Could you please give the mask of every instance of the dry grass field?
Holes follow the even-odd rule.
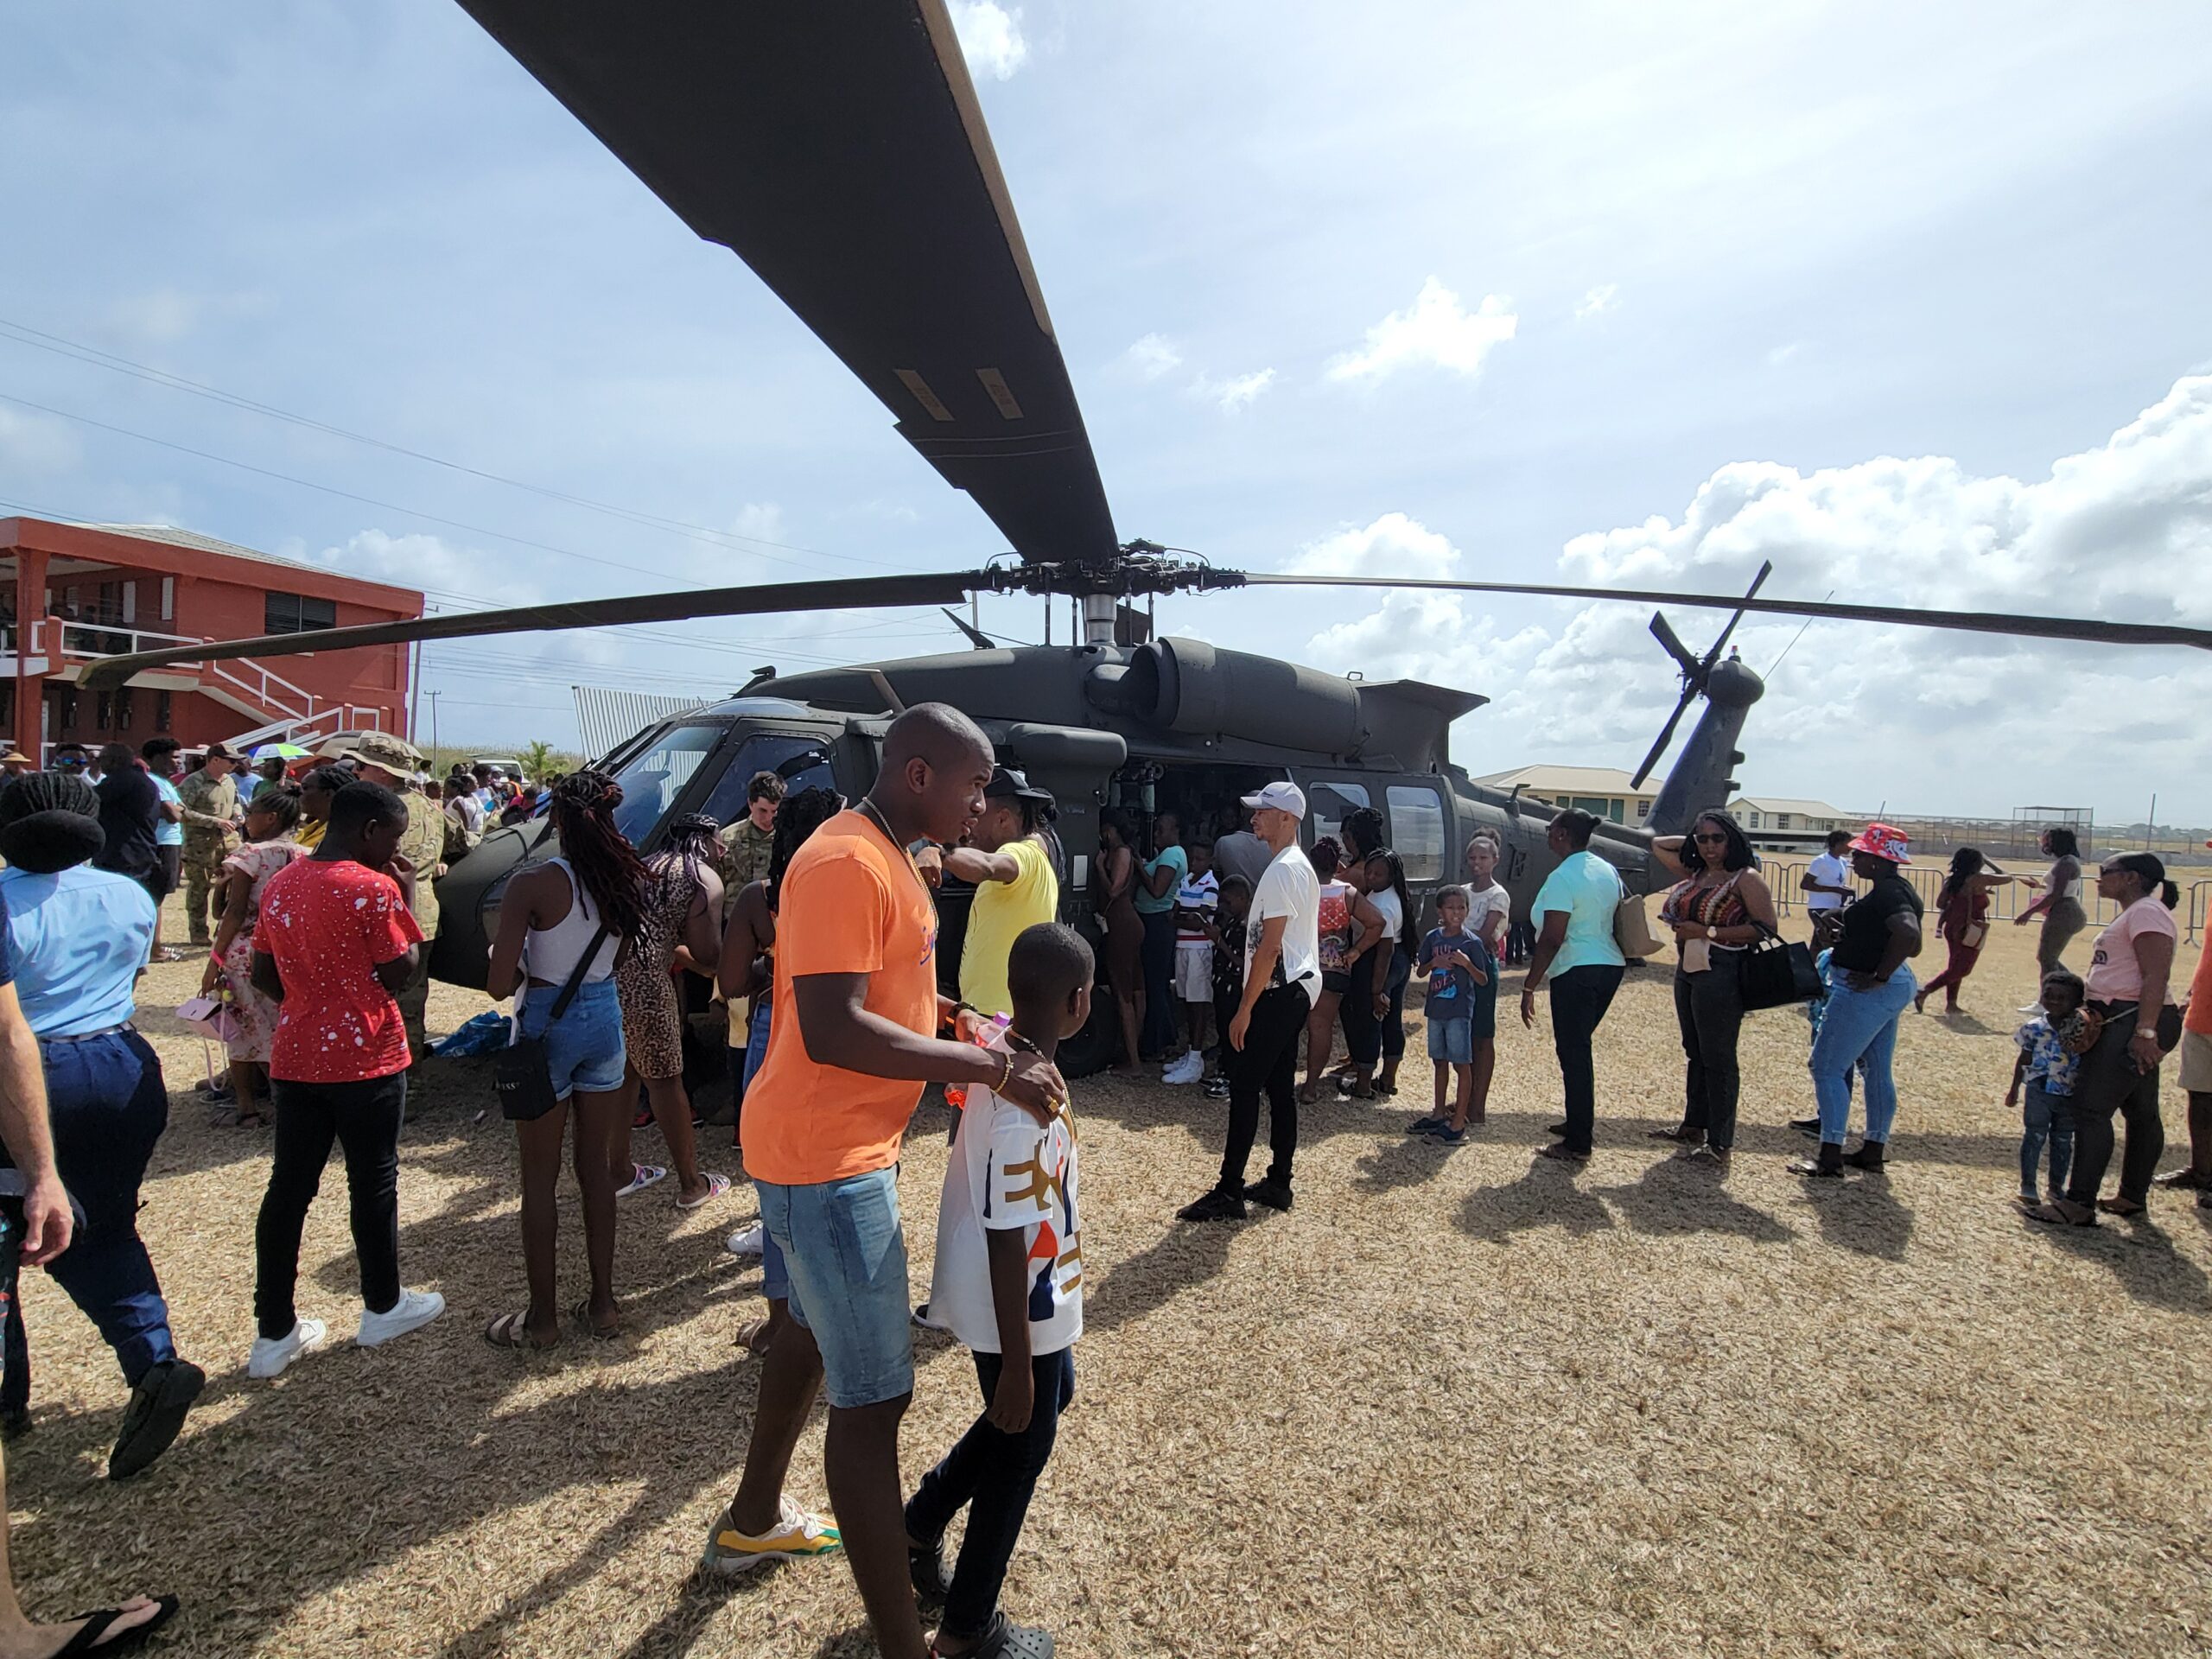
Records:
[[[1192,1089],[1082,1084],[1090,1297],[1077,1391],[1007,1587],[1010,1611],[1054,1628],[1065,1655],[2201,1655],[2212,1649],[2212,1211],[2162,1192],[2146,1221],[2053,1232],[2013,1211],[2018,1123],[2001,1105],[2016,1016],[2033,977],[2028,931],[2002,928],[1956,1022],[1907,1015],[1894,1173],[1809,1189],[1783,1166],[1804,1145],[1784,1124],[1809,1109],[1802,1017],[1770,1012],[1747,1027],[1743,1145],[1724,1184],[1643,1135],[1676,1116],[1681,1064],[1664,968],[1634,973],[1599,1036],[1599,1144],[1584,1171],[1531,1160],[1559,1101],[1548,1034],[1505,1027],[1489,1128],[1452,1152],[1403,1135],[1427,1086],[1421,1058],[1400,1101],[1311,1109],[1294,1211],[1236,1226],[1179,1227],[1173,1211],[1206,1186],[1224,1110]],[[154,1164],[143,1217],[186,1351],[208,1368],[210,1390],[176,1448],[134,1484],[101,1478],[124,1391],[97,1335],[41,1274],[28,1274],[35,1431],[8,1451],[18,1578],[30,1608],[54,1616],[137,1589],[178,1591],[187,1607],[162,1651],[198,1655],[817,1656],[874,1652],[847,1570],[834,1560],[734,1583],[694,1577],[699,1543],[742,1458],[756,1373],[732,1338],[758,1307],[759,1269],[723,1254],[721,1236],[754,1213],[747,1196],[679,1218],[667,1185],[622,1201],[619,1270],[626,1334],[532,1356],[493,1351],[479,1332],[521,1298],[513,1152],[478,1068],[442,1064],[402,1148],[404,1273],[449,1299],[444,1320],[374,1353],[350,1344],[358,1308],[337,1165],[309,1226],[300,1302],[334,1340],[273,1386],[246,1380],[252,1227],[265,1172],[266,1135],[213,1128],[182,1096]],[[944,1338],[925,1336],[904,1453],[909,1484],[977,1409],[972,1370]],[[942,1107],[925,1107],[902,1183],[921,1294],[944,1158]],[[200,1078],[199,1041],[147,1014],[178,1090]],[[821,1505],[819,1414],[795,1466],[796,1496]],[[188,993],[197,965],[156,969],[145,1003],[165,1010]],[[484,1004],[442,988],[431,1023],[445,1031]],[[563,1287],[582,1283],[574,1209],[563,1212]]]

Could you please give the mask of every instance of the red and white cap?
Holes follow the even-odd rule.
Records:
[[[1899,866],[1909,864],[1909,837],[1893,826],[1877,822],[1869,824],[1864,831],[1848,844],[1851,851],[1866,853]]]

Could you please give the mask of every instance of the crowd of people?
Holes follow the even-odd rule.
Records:
[[[14,769],[0,794],[0,1429],[25,1426],[32,1372],[15,1274],[40,1263],[107,1340],[130,1393],[108,1471],[129,1479],[174,1443],[207,1378],[179,1350],[135,1215],[171,1099],[158,1058],[131,1023],[164,897],[181,886],[189,942],[209,951],[196,1016],[226,1045],[218,1123],[274,1128],[257,1226],[249,1376],[272,1379],[328,1341],[328,1325],[296,1300],[302,1228],[334,1147],[345,1161],[364,1347],[400,1339],[444,1313],[443,1297],[404,1282],[397,1221],[398,1147],[423,1031],[437,871],[504,821],[547,817],[557,854],[518,871],[503,894],[486,988],[514,1009],[494,1091],[517,1135],[523,1282],[481,1334],[505,1351],[620,1333],[616,1205],[659,1184],[683,1211],[724,1198],[732,1179],[703,1167],[685,1075],[686,984],[711,982],[726,1014],[736,1141],[760,1212],[726,1248],[761,1260],[766,1313],[740,1338],[763,1360],[743,1475],[705,1542],[712,1569],[844,1553],[886,1655],[1049,1655],[1052,1637],[1001,1611],[1001,1582],[1074,1385],[1084,1287],[1077,1129],[1057,1053],[1090,1020],[1094,981],[1111,997],[1127,1067],[1227,1100],[1219,1173],[1178,1218],[1214,1224],[1294,1205],[1300,1106],[1398,1093],[1408,992],[1419,994],[1432,1085],[1409,1131],[1449,1148],[1484,1127],[1497,1053],[1497,1000],[1515,920],[1494,835],[1478,833],[1426,918],[1379,813],[1363,807],[1305,847],[1307,799],[1294,783],[1268,782],[1198,836],[1173,810],[1103,812],[1096,873],[1103,961],[1061,915],[1065,863],[1053,803],[955,709],[929,703],[892,723],[873,789],[858,803],[759,773],[734,824],[678,816],[642,856],[619,824],[620,784],[586,768],[526,791],[494,775],[425,779],[422,755],[393,736],[366,733],[340,755],[255,769],[219,744],[181,778],[168,740]],[[1993,890],[2013,880],[2040,888],[2042,988],[2018,1041],[2007,1102],[2022,1112],[2021,1205],[2053,1225],[2141,1214],[2155,1184],[2212,1194],[2212,951],[2177,1001],[2173,886],[2148,854],[2105,860],[2096,890],[2117,909],[2080,976],[2062,958],[2087,919],[2079,846],[2054,830],[2046,876],[2010,874],[1970,848],[1954,855],[1936,903],[1945,970],[1920,984],[1925,918],[1904,836],[1885,823],[1834,836],[1801,878],[1815,992],[1770,993],[1782,905],[1742,827],[1718,810],[1653,844],[1684,1065],[1680,1119],[1650,1133],[1722,1173],[1738,1145],[1743,1022],[1753,1009],[1805,1001],[1816,1152],[1792,1166],[1813,1181],[1885,1173],[1899,1107],[1892,1061],[1902,1020],[1940,988],[1952,1008],[1986,942]],[[1567,809],[1547,828],[1555,864],[1529,908],[1522,1023],[1546,1001],[1565,1111],[1539,1156],[1574,1166],[1591,1158],[1600,1098],[1597,1038],[1631,963],[1654,951],[1644,902],[1592,846],[1598,819]],[[899,1464],[917,1324],[947,1331],[974,1354],[976,1419],[909,1491]],[[932,1082],[956,1109],[928,1299],[912,1303],[897,1173],[910,1118]],[[784,1490],[801,1430],[818,1395],[830,1407],[824,1472],[836,1521],[802,1510]],[[564,1306],[556,1281],[556,1190],[566,1162],[581,1192],[588,1284]],[[137,1641],[175,1612],[175,1600],[139,1598],[89,1617],[79,1651]],[[2160,1177],[2159,1070],[2179,1047],[2191,1160]],[[953,996],[938,989],[938,899],[948,880],[972,889]],[[0,1632],[30,1627],[12,1602],[0,1532]],[[668,1166],[634,1158],[633,1131],[657,1125]],[[2117,1193],[2103,1195],[2119,1119],[2126,1134]],[[1269,1160],[1248,1180],[1265,1101]],[[965,1510],[964,1539],[949,1564],[944,1541]]]

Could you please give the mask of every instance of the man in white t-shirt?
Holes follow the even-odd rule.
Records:
[[[1292,1205],[1291,1179],[1297,1138],[1295,1070],[1308,1013],[1320,986],[1318,930],[1319,886],[1314,869],[1296,842],[1306,805],[1301,791],[1288,782],[1275,782],[1243,801],[1254,813],[1253,832],[1271,849],[1272,857],[1256,885],[1246,925],[1244,991],[1224,1037],[1230,1086],[1230,1122],[1219,1182],[1211,1191],[1179,1211],[1179,1218],[1193,1222],[1244,1217],[1247,1199],[1286,1211]],[[1243,1178],[1257,1128],[1259,1102],[1263,1090],[1269,1101],[1271,1161],[1266,1178],[1248,1186]]]
[[[1806,895],[1805,908],[1815,923],[1822,913],[1840,910],[1855,893],[1851,885],[1851,868],[1847,851],[1853,833],[1837,829],[1828,833],[1824,853],[1811,859],[1800,881],[1800,888]]]

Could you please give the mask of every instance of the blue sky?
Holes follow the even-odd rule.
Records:
[[[1103,467],[1119,528],[1251,568],[1738,585],[1766,556],[1780,594],[2212,621],[2212,14],[2200,5],[1187,5],[957,4],[991,125]],[[91,3],[0,20],[0,210],[10,251],[0,323],[26,326],[413,449],[717,532],[703,538],[640,525],[190,397],[1,337],[0,499],[85,518],[157,520],[429,588],[445,607],[836,571],[965,568],[999,546],[989,524],[893,436],[887,416],[727,251],[698,242],[466,17],[447,4],[240,4],[206,10]],[[1789,652],[1746,734],[1752,791],[1961,813],[2052,800],[2212,821],[2212,730],[2181,715],[2212,695],[2212,666],[2184,654],[2030,649],[1821,624]],[[1455,755],[1478,773],[1536,760],[1633,765],[1672,703],[1673,681],[1637,609],[1320,592],[1163,605],[1165,627],[1334,668],[1440,678],[1496,699],[1455,732]],[[903,612],[432,647],[442,737],[498,745],[572,736],[571,682],[713,693],[760,664],[899,656],[958,644],[941,618]],[[83,424],[99,421],[389,504],[296,486]],[[986,626],[1038,638],[1040,601],[985,601]],[[1796,631],[1774,622],[1738,635],[1763,671]],[[1693,642],[1718,620],[1680,614]]]

